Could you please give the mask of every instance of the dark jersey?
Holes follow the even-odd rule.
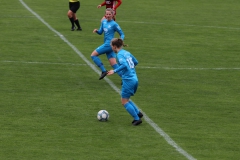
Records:
[[[106,8],[113,8],[111,9],[115,10],[121,5],[122,1],[123,0],[106,0],[100,5],[102,6],[106,5]]]

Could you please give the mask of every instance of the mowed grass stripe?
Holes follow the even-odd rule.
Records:
[[[191,160],[195,160],[195,158],[193,157],[184,150],[173,141],[160,127],[156,124],[143,112],[144,116],[144,118],[159,134],[172,146],[180,153],[188,159]],[[54,29],[46,22],[36,13],[30,8],[21,0],[19,0],[25,8],[31,12],[34,15],[43,23],[52,31],[54,32],[65,42],[83,59],[87,64],[91,64],[80,51],[78,51],[76,47],[69,42],[64,36]],[[103,79],[106,81],[107,81],[112,88],[119,93],[120,93],[120,90],[116,87],[112,81],[107,78]],[[101,73],[100,72],[95,66],[91,65],[90,65],[93,70],[97,73]]]
[[[152,66],[139,66],[136,68],[147,69],[154,69],[171,70],[240,70],[240,68],[189,68],[191,67],[187,68],[176,68],[168,67]],[[30,62],[20,61],[9,61],[5,60],[7,61],[0,61],[3,63],[17,63],[34,64],[41,64],[58,65],[68,65],[85,66],[93,66],[94,68],[94,65],[90,63],[88,64],[72,63],[59,63],[43,62],[32,62],[28,61]],[[110,67],[110,65],[105,65],[108,66]]]
[[[123,23],[128,23],[143,24],[150,25],[148,24],[160,25],[164,25],[179,26],[192,27],[209,28],[221,29],[236,30],[240,30],[240,28],[236,27],[232,27],[218,26],[211,26],[197,25],[191,24],[171,23],[156,22],[148,21],[128,21],[118,20],[118,22]],[[34,16],[24,16],[8,15],[1,15],[0,17],[5,18],[34,18]],[[52,18],[56,19],[59,18],[60,20],[60,17],[56,17],[50,16],[46,18],[54,19]],[[99,21],[99,19],[90,19],[87,21]]]
[[[123,23],[127,23],[144,24],[148,25],[151,24],[158,25],[162,25],[179,26],[192,27],[209,28],[221,29],[236,30],[240,30],[240,28],[231,27],[217,26],[203,26],[199,25],[187,24],[175,24],[167,23],[155,22],[139,21],[120,21],[122,20],[118,21],[118,22]],[[2,15],[4,16],[0,16],[0,17],[5,18],[36,18],[33,16],[24,16],[8,15]],[[55,19],[59,18],[60,19],[59,17],[54,17],[50,16],[47,18]],[[95,20],[88,20],[91,21],[100,21],[97,19],[93,19]]]

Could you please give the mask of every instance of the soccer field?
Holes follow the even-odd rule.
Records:
[[[0,1],[0,127],[0,160],[71,160],[172,160],[240,160],[240,36],[240,1],[209,0],[193,1],[188,0],[158,1],[131,0],[123,2],[117,11],[117,21],[126,35],[124,43],[130,45],[124,49],[128,49],[138,60],[139,64],[136,68],[139,80],[139,87],[137,93],[132,99],[144,114],[143,123],[138,126],[131,126],[132,119],[120,102],[121,79],[116,75],[99,80],[100,71],[93,63],[90,56],[93,50],[103,43],[103,37],[92,33],[94,28],[99,28],[101,19],[104,14],[104,7],[97,9],[97,5],[103,1],[81,1],[81,6],[77,14],[81,24],[83,31],[70,31],[71,26],[67,16],[68,6],[68,1],[46,0],[37,1],[25,0],[14,0],[10,2]],[[109,121],[100,123],[97,119],[97,112],[103,109],[107,110],[110,115]],[[107,69],[111,68],[104,54],[101,58]]]

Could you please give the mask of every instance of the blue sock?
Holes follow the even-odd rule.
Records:
[[[91,56],[92,59],[95,64],[100,68],[102,72],[106,71],[106,70],[103,64],[98,56]]]
[[[129,103],[129,102],[124,105],[125,108],[128,112],[134,119],[135,120],[139,120],[139,118],[136,112],[135,111],[134,107]]]
[[[117,64],[116,64],[111,67],[115,69],[119,67],[119,65]],[[121,72],[120,72],[117,73],[121,78],[122,74]]]
[[[135,104],[131,101],[128,102],[133,106],[133,107],[136,113],[139,114],[140,111],[139,110]]]

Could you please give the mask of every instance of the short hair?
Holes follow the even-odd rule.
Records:
[[[111,41],[111,45],[114,46],[118,47],[116,48],[121,48],[124,44],[123,45],[123,40],[119,38],[113,38]]]

